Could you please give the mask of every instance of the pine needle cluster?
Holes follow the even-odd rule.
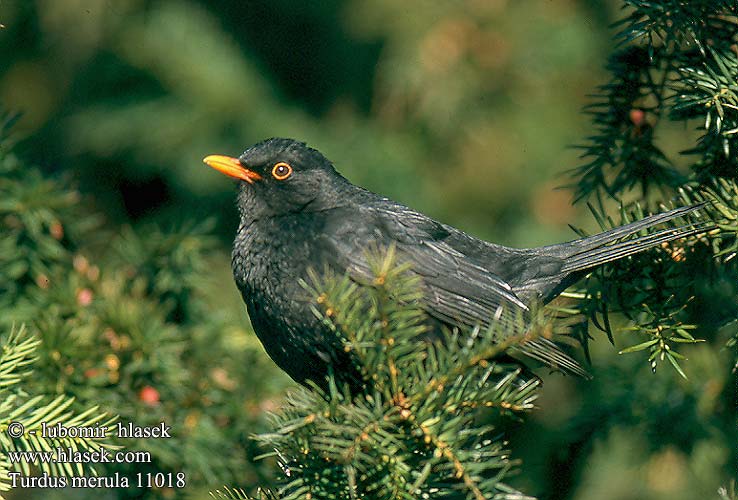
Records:
[[[711,296],[727,306],[718,313],[713,325],[731,323],[738,311],[730,296],[736,289],[726,290],[718,281],[733,281],[736,271],[731,261],[737,247],[735,221],[738,216],[736,185],[738,134],[738,9],[734,2],[628,1],[624,2],[626,16],[617,25],[616,48],[607,65],[612,79],[600,88],[592,104],[584,110],[592,116],[595,132],[581,147],[584,164],[570,172],[576,200],[585,200],[602,230],[642,217],[648,206],[655,211],[678,205],[706,204],[698,215],[687,222],[702,225],[706,230],[700,237],[666,245],[660,250],[608,265],[594,272],[575,295],[584,298],[573,309],[590,316],[614,343],[611,316],[618,312],[630,322],[620,330],[636,335],[620,353],[646,351],[652,370],[665,361],[685,378],[681,363],[686,359],[678,344],[701,342],[694,334],[711,335],[697,326],[705,317],[700,297]],[[665,150],[661,138],[676,123],[695,129],[679,152]],[[617,221],[607,215],[608,199],[622,207]]]
[[[11,474],[18,473],[25,477],[33,476],[30,461],[17,459],[18,452],[53,452],[59,448],[76,452],[96,451],[102,448],[119,449],[110,439],[93,436],[57,437],[46,437],[42,431],[42,424],[50,428],[60,424],[71,427],[103,428],[108,436],[116,417],[111,417],[96,405],[78,414],[69,408],[74,404],[74,398],[63,395],[52,397],[41,395],[30,396],[22,390],[22,384],[31,373],[32,366],[37,360],[35,353],[41,342],[21,327],[0,338],[3,349],[0,355],[0,492],[10,490],[14,483],[21,483],[18,475],[12,481]],[[49,462],[40,462],[35,465],[41,475],[69,477],[87,475],[96,475],[100,472],[93,463]],[[14,433],[12,426],[22,425],[22,432],[19,436],[11,437]],[[10,454],[15,454],[16,458],[11,460]]]
[[[528,328],[522,315],[514,326],[501,323],[487,330],[427,332],[427,319],[419,304],[421,286],[404,265],[397,265],[392,247],[383,257],[372,257],[373,282],[359,285],[346,277],[315,274],[306,286],[316,299],[314,313],[343,340],[345,350],[352,353],[368,387],[364,393],[353,396],[332,377],[328,393],[317,388],[293,392],[272,423],[276,432],[256,436],[265,447],[272,449],[284,473],[279,498],[478,498],[520,499],[526,497],[504,483],[516,464],[495,427],[479,422],[480,413],[492,411],[515,414],[532,410],[540,380],[523,372],[518,365],[493,360],[511,346],[542,333],[549,324],[542,319],[539,328]],[[421,340],[432,334],[439,338]]]

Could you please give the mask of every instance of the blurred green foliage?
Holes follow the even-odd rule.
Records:
[[[25,112],[19,128],[28,135],[21,153],[49,169],[72,171],[115,220],[180,217],[184,208],[192,219],[216,212],[233,225],[232,201],[225,181],[199,163],[209,153],[237,154],[251,143],[269,136],[299,137],[324,151],[350,179],[481,235],[516,244],[534,244],[571,236],[564,224],[572,219],[569,194],[551,189],[560,183],[555,174],[575,164],[576,152],[566,147],[583,136],[588,121],[579,113],[588,91],[600,80],[599,62],[608,43],[609,3],[473,1],[447,3],[358,1],[307,3],[280,0],[268,2],[111,1],[85,2],[65,1],[2,2],[0,41],[0,97],[7,108]]]
[[[202,224],[165,231],[152,225],[135,232],[129,227],[112,228],[82,201],[80,193],[63,182],[46,179],[35,169],[18,161],[16,157],[3,151],[0,155],[0,247],[8,250],[0,256],[0,327],[4,350],[14,324],[23,323],[41,340],[35,350],[33,372],[11,396],[24,403],[30,395],[62,395],[76,398],[71,408],[79,413],[94,405],[118,417],[123,425],[152,426],[164,422],[172,428],[173,439],[126,439],[112,441],[131,450],[151,452],[153,462],[117,465],[95,464],[98,475],[170,472],[185,472],[192,495],[205,494],[213,483],[260,480],[265,475],[248,461],[257,451],[247,436],[265,426],[264,410],[276,404],[271,398],[283,387],[286,378],[273,369],[254,336],[244,331],[245,319],[215,305],[221,285],[206,274],[209,258],[228,260],[225,252],[219,252]],[[137,488],[119,491],[119,498],[136,498],[148,492]],[[172,496],[174,490],[154,491],[154,497]],[[73,490],[77,494],[96,498],[95,491]],[[37,490],[44,499],[49,491]]]
[[[2,217],[0,303],[3,332],[14,321],[27,321],[45,336],[33,388],[76,394],[81,404],[104,403],[110,411],[141,424],[165,419],[186,434],[174,443],[141,442],[136,448],[154,447],[163,471],[185,467],[203,489],[214,479],[249,489],[265,476],[264,465],[250,463],[254,450],[248,434],[264,430],[263,410],[273,409],[290,381],[271,364],[253,335],[230,274],[228,250],[236,222],[232,185],[200,163],[210,153],[236,155],[250,144],[272,135],[300,138],[324,152],[349,179],[479,236],[510,245],[531,246],[574,238],[567,222],[596,229],[595,222],[571,202],[572,192],[553,189],[566,182],[561,173],[581,163],[570,146],[591,135],[589,118],[580,112],[593,88],[605,80],[604,63],[612,47],[610,24],[618,18],[619,1],[467,0],[452,2],[369,0],[297,1],[98,0],[3,0],[0,7],[0,105],[24,113],[14,130],[21,162],[4,150]],[[521,490],[553,499],[687,499],[716,496],[727,470],[736,470],[735,376],[724,372],[732,353],[705,345],[691,349],[686,381],[663,369],[654,375],[637,356],[615,357],[615,350],[603,341],[593,343],[594,381],[547,377],[537,411],[522,425],[508,423],[514,457],[524,458],[524,473],[512,484]],[[694,131],[666,123],[657,138],[665,152],[677,152],[694,142]],[[734,303],[735,282],[718,279],[720,305],[698,298],[703,317]],[[155,387],[162,403],[152,409],[139,398],[143,386]],[[18,196],[28,197],[21,209],[6,204],[19,184]],[[674,173],[687,174],[688,161],[675,157]],[[73,179],[73,189],[47,181],[60,176]],[[211,217],[216,226],[205,231],[201,222]],[[635,343],[615,337],[619,348]],[[60,286],[43,288],[43,277]],[[26,243],[34,251],[14,252]]]

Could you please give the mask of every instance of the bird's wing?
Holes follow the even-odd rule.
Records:
[[[363,212],[359,218],[354,210],[331,217],[330,228],[322,232],[324,241],[323,245],[331,265],[336,268],[346,270],[358,281],[366,281],[373,278],[367,260],[369,248],[395,245],[399,258],[411,264],[411,269],[422,279],[424,307],[428,314],[446,324],[460,327],[489,326],[503,315],[506,320],[512,318],[507,313],[528,310],[528,306],[505,280],[482,265],[479,260],[466,254],[453,243],[459,240],[458,230],[444,225],[406,207],[393,204],[388,207],[362,207]],[[519,351],[552,367],[561,369],[584,376],[588,375],[576,361],[560,350],[556,344],[545,338],[537,338],[516,347]]]
[[[527,310],[527,306],[516,294],[507,282],[449,244],[447,240],[452,229],[421,214],[400,205],[393,205],[388,209],[366,208],[360,223],[344,220],[324,233],[333,235],[328,243],[333,248],[327,254],[337,268],[346,269],[357,278],[365,280],[371,277],[367,259],[367,248],[395,246],[398,252],[398,258],[410,263],[412,271],[421,277],[424,289],[425,307],[429,314],[448,324],[462,326],[488,325],[502,314],[502,308]]]

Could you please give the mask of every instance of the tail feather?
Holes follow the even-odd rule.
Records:
[[[572,283],[574,279],[582,273],[602,264],[635,254],[671,241],[705,232],[713,228],[712,224],[706,222],[665,229],[639,237],[627,239],[641,231],[686,215],[704,207],[706,203],[680,208],[647,217],[641,220],[588,237],[566,243],[535,249],[536,253],[546,256],[557,255],[565,261],[555,284],[550,278],[539,280],[536,285],[514,290],[519,294],[535,291],[541,296],[551,298]],[[591,377],[580,364],[559,348],[557,344],[545,338],[538,338],[515,347],[516,349],[526,355],[556,369],[586,377]]]
[[[590,268],[644,251],[667,242],[691,236],[707,231],[711,226],[707,223],[666,229],[655,233],[624,241],[621,240],[640,231],[691,213],[705,206],[706,202],[701,204],[679,208],[647,217],[641,220],[612,229],[605,232],[561,245],[562,250],[566,252],[565,256],[565,263],[562,271],[569,273],[586,270]]]
[[[593,248],[613,242],[637,232],[691,213],[697,211],[705,206],[710,202],[703,202],[693,205],[674,209],[661,213],[652,215],[636,221],[578,240],[568,243],[577,244],[581,244],[587,249]]]
[[[702,233],[710,228],[709,223],[690,228],[668,229],[632,240],[624,241],[575,254],[567,260],[562,270],[567,273],[585,270],[644,251],[668,242]]]

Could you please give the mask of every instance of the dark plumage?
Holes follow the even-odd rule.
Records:
[[[235,281],[247,306],[253,327],[271,358],[295,380],[302,383],[311,380],[324,387],[329,364],[333,365],[335,374],[356,386],[358,374],[337,338],[308,310],[311,299],[298,283],[310,267],[319,271],[326,265],[361,280],[369,276],[365,250],[373,245],[384,247],[394,244],[401,258],[412,262],[412,270],[420,276],[425,296],[423,306],[430,317],[448,326],[487,326],[502,307],[525,309],[535,298],[548,302],[591,268],[694,233],[696,229],[670,229],[623,241],[628,235],[691,212],[697,207],[680,208],[593,236],[550,246],[526,249],[514,249],[480,240],[395,202],[354,185],[340,175],[320,152],[291,139],[270,139],[248,148],[238,159],[222,156],[209,156],[203,161],[225,174],[240,179],[238,197],[240,223],[233,249],[232,264]],[[520,346],[521,352],[550,366],[583,375],[583,369],[551,341],[540,338]]]

